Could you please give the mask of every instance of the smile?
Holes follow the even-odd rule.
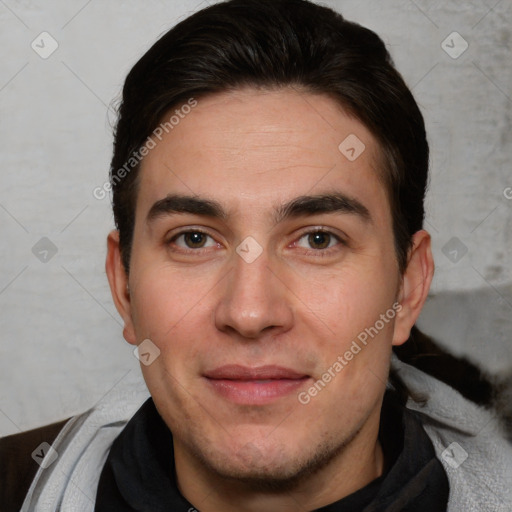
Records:
[[[234,403],[242,405],[264,405],[296,392],[301,387],[309,380],[311,376],[290,369],[276,366],[265,366],[253,368],[236,365],[227,365],[208,372],[204,376],[215,393]]]

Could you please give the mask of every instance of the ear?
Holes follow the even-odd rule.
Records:
[[[409,338],[411,329],[415,323],[427,298],[434,272],[434,266],[431,248],[431,239],[429,233],[424,230],[420,230],[413,235],[413,243],[409,255],[407,267],[403,275],[399,293],[399,302],[403,308],[397,312],[393,340],[393,345],[401,345]]]
[[[108,235],[107,242],[107,254],[105,267],[108,279],[113,300],[117,310],[124,322],[123,336],[128,343],[136,345],[137,343],[132,319],[130,293],[128,287],[128,277],[122,262],[119,241],[119,231],[113,231]]]

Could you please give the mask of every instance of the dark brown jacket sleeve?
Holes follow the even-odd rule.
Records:
[[[44,441],[51,445],[60,431],[68,420],[64,420],[53,424],[17,434],[8,436],[0,439],[0,512],[19,512],[22,504],[39,466],[32,458],[31,453]]]

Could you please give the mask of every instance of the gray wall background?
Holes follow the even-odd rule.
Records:
[[[91,192],[106,181],[111,151],[110,103],[119,93],[126,73],[158,36],[188,14],[209,2],[200,0],[162,1],[81,0],[65,1],[0,0],[0,147],[2,158],[0,197],[0,435],[7,435],[62,419],[89,408],[131,373],[140,372],[131,347],[122,338],[121,322],[112,303],[104,270],[105,238],[113,223],[108,197],[98,201]],[[425,115],[432,152],[432,179],[427,204],[427,227],[432,235],[437,269],[433,290],[419,324],[455,353],[467,355],[487,369],[501,374],[512,370],[512,154],[512,1],[400,0],[333,0],[325,2],[383,37]],[[59,48],[47,56],[55,43]]]

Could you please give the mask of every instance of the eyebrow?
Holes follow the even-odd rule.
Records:
[[[369,210],[359,201],[340,192],[313,195],[305,195],[297,197],[287,203],[275,207],[272,218],[275,224],[291,218],[296,218],[321,214],[338,213],[355,215],[367,223],[371,223],[372,219]],[[170,194],[154,203],[148,212],[146,220],[149,223],[160,217],[175,214],[184,213],[213,218],[225,221],[232,215],[215,200],[193,196]]]

